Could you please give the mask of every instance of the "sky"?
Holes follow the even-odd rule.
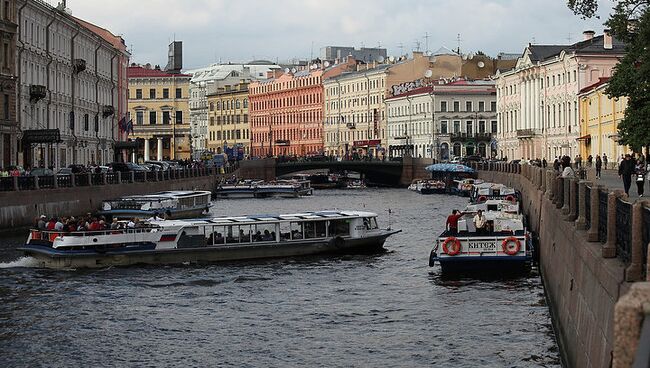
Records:
[[[600,0],[600,19],[583,20],[566,7],[566,0],[400,0],[272,0],[67,0],[67,5],[73,15],[103,27],[123,37],[132,54],[132,62],[166,65],[167,46],[173,39],[183,41],[183,65],[185,70],[201,67],[217,62],[244,62],[256,59],[279,61],[314,58],[320,55],[321,48],[327,45],[388,48],[388,55],[406,54],[415,49],[436,51],[441,46],[456,49],[460,33],[460,49],[464,53],[482,51],[493,57],[500,52],[521,53],[528,43],[545,44],[565,44],[582,40],[582,31],[590,29],[601,35],[604,28],[603,23],[612,8],[612,0]],[[59,0],[46,0],[55,5]]]

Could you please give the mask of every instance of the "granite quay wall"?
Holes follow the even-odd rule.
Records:
[[[226,174],[219,174],[212,170],[196,168],[163,172],[146,173],[146,175],[129,173],[125,175],[87,174],[73,176],[65,178],[70,186],[53,186],[52,182],[58,178],[35,177],[11,178],[14,182],[20,180],[31,180],[30,190],[19,185],[12,190],[0,192],[0,230],[7,230],[15,228],[31,226],[35,218],[43,214],[47,216],[58,216],[79,215],[96,211],[101,207],[101,201],[128,195],[145,194],[168,190],[206,190],[213,191],[217,182]],[[50,180],[49,185],[43,186],[43,178]]]
[[[650,202],[638,200],[632,203],[620,190],[611,190],[587,180],[559,178],[554,171],[527,165],[497,164],[475,165],[482,179],[512,186],[522,192],[524,210],[528,216],[530,227],[539,235],[540,267],[558,338],[567,365],[571,367],[629,367],[634,359],[645,314],[643,306],[650,312],[650,289],[644,281],[648,279],[648,244],[650,240]]]

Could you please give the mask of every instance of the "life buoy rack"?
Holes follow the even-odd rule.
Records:
[[[478,197],[477,202],[483,202],[487,200],[487,197],[483,195],[482,195]]]
[[[514,202],[512,203],[516,202],[516,198],[514,196],[510,195],[509,195],[505,197],[505,200],[507,201]]]
[[[453,237],[448,237],[444,240],[442,244],[443,250],[446,254],[450,256],[454,256],[459,254],[461,250],[461,244],[459,240],[455,237],[451,236]],[[451,247],[448,246],[449,243],[451,243]]]
[[[520,252],[521,247],[521,243],[520,242],[516,237],[512,236],[505,238],[502,243],[502,248],[504,253],[508,255],[513,256]],[[510,245],[515,245],[513,246]]]

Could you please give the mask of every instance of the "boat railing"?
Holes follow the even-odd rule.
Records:
[[[109,229],[93,231],[67,231],[45,230],[31,229],[30,232],[32,240],[44,240],[52,243],[57,237],[64,237],[68,236],[77,237],[87,237],[111,235],[115,235],[134,234],[156,232],[161,230],[157,227],[141,227],[139,228],[115,229]]]

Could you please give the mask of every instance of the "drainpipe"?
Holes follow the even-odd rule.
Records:
[[[50,72],[51,65],[54,59],[51,54],[51,44],[50,33],[49,29],[56,19],[56,12],[54,12],[51,21],[47,24],[46,29],[46,54],[49,60],[46,67],[46,75],[48,95],[47,110],[46,121],[46,125],[47,129],[51,128],[50,120],[51,113],[52,93],[50,77],[51,73]],[[54,166],[58,171],[59,165],[58,160],[55,160]],[[56,157],[58,153],[58,142],[57,144],[57,152],[53,155]],[[50,157],[49,158],[50,164],[53,159],[54,158]],[[50,150],[48,150],[48,157],[50,153]]]
[[[367,73],[364,73],[364,77],[366,78],[367,86],[367,114],[366,114],[368,121],[368,135],[367,139],[370,140],[371,123],[370,114],[370,81],[368,76]],[[374,137],[374,125],[372,128],[373,134],[373,139]],[[368,152],[370,148],[370,145],[368,145]]]
[[[118,53],[115,53],[111,58],[111,86],[112,84],[111,91],[111,106],[115,107],[115,102],[114,104],[115,96],[115,91],[116,87],[114,75],[114,64],[113,64],[115,59],[118,55]],[[116,141],[115,138],[115,127],[114,120],[116,116],[115,113],[111,119],[112,120],[111,127],[111,138],[115,144]],[[120,66],[118,62],[118,64],[118,69]]]
[[[435,121],[434,116],[435,106],[435,102],[433,90],[432,86],[432,90],[429,96],[431,99],[431,123],[432,121],[431,130],[431,157],[437,160],[438,159],[437,154],[437,146],[435,152],[434,149],[434,143],[438,133],[435,128]]]
[[[336,82],[338,86],[337,90],[338,100],[338,111],[337,132],[337,138],[336,136],[337,144],[337,154],[342,154],[340,146],[340,135],[341,113],[341,85],[340,80],[337,79]]]
[[[413,112],[412,107],[412,97],[410,96],[406,96],[407,100],[409,104],[409,109],[408,113],[409,121],[407,127],[405,131],[406,139],[406,152],[410,155],[408,156],[413,157],[411,154],[410,145],[411,138],[408,134],[409,130],[413,132],[412,125],[412,116]]]
[[[75,55],[74,42],[76,38],[80,32],[78,26],[75,32],[71,39],[70,43],[71,51],[71,64],[72,68],[71,75],[71,111],[72,115],[74,115],[75,99],[75,76],[74,65]],[[75,133],[76,123],[78,119],[74,116],[75,126],[72,127],[71,132],[74,139],[73,154],[73,161],[77,161],[78,157],[76,157],[77,147],[77,143],[78,139]],[[68,122],[69,124],[70,114],[68,118]],[[72,163],[76,164],[79,162],[74,162]]]
[[[96,39],[99,43],[95,50],[94,56],[95,72],[95,79],[96,77],[95,86],[95,98],[97,106],[97,127],[92,129],[95,130],[95,136],[97,140],[96,151],[97,156],[96,157],[97,162],[100,161],[98,156],[100,151],[99,148],[100,144],[99,133],[99,115],[101,112],[101,106],[99,100],[99,81],[100,79],[98,73],[98,51],[102,48],[101,44],[102,40],[98,38]]]
[[[22,54],[25,48],[24,43],[21,39],[20,30],[16,37],[17,37],[16,44],[17,42],[18,53],[16,89],[18,90],[18,96],[22,96],[22,77]],[[17,106],[16,107],[16,123],[15,127],[18,130],[19,134],[22,134],[21,120],[23,111],[22,110],[22,102],[21,98],[17,98],[16,101]],[[25,0],[23,5],[18,9],[17,22],[20,28],[22,25],[22,14],[23,10],[26,6],[29,0]],[[17,156],[16,158],[16,163],[18,164]],[[26,150],[23,146],[23,152]],[[24,163],[24,156],[23,158],[23,165]]]

